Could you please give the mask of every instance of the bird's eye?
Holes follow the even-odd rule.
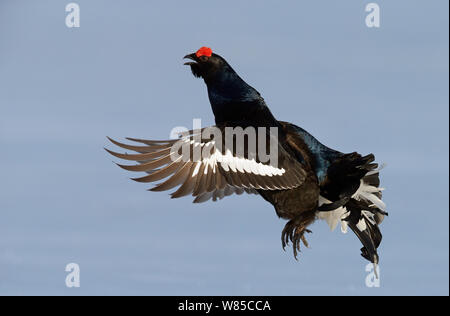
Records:
[[[207,56],[203,56],[205,55],[199,57],[200,61],[205,62],[210,58]]]

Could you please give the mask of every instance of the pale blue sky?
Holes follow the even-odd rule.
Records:
[[[280,295],[352,295],[449,294],[449,196],[448,1],[377,1],[381,8],[381,29],[368,29],[364,22],[366,1],[185,1],[116,1],[80,0],[81,28],[68,30],[64,22],[66,1],[30,1],[0,0],[0,171],[3,180],[0,185],[0,294]],[[108,145],[105,135],[117,137],[167,138],[173,126],[191,126],[193,118],[202,118],[205,126],[214,123],[203,82],[194,78],[181,59],[205,44],[224,57],[245,80],[261,92],[276,117],[300,125],[330,147],[346,152],[374,153],[378,161],[388,163],[381,176],[390,215],[381,227],[385,238],[380,249],[381,288],[365,288],[365,260],[359,256],[361,245],[354,235],[330,232],[325,222],[314,223],[309,241],[312,248],[303,251],[298,262],[293,259],[290,247],[285,253],[281,248],[280,234],[285,222],[277,218],[271,205],[254,196],[230,197],[218,203],[192,204],[190,198],[171,200],[167,193],[146,192],[147,186],[129,181],[130,174],[116,167],[103,147]],[[75,262],[81,266],[81,289],[65,288],[65,264]]]

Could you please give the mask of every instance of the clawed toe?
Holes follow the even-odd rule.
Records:
[[[302,242],[305,247],[309,248],[309,245],[303,233],[313,233],[308,229],[307,229],[300,225],[300,226],[294,221],[290,220],[285,226],[283,230],[281,235],[282,243],[283,250],[285,250],[286,245],[288,245],[290,240],[292,242],[293,252],[295,258],[297,261],[297,254],[301,251],[300,246]]]

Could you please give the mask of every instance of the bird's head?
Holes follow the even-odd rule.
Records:
[[[228,69],[232,70],[228,64],[222,57],[218,55],[213,53],[211,48],[207,47],[201,47],[197,52],[187,55],[183,58],[193,60],[185,63],[185,65],[191,66],[191,70],[194,76],[203,78],[206,81],[214,77],[218,73],[222,72]]]
[[[192,60],[184,64],[190,66],[193,76],[203,78],[207,86],[209,98],[214,111],[221,104],[232,102],[262,101],[262,98],[258,92],[244,81],[240,77],[227,62],[224,58],[212,52],[211,48],[207,47],[202,47],[196,52],[183,57]]]

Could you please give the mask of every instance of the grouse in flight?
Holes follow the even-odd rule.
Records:
[[[132,180],[145,183],[160,181],[151,191],[161,191],[178,188],[170,195],[174,198],[192,194],[195,203],[211,200],[216,201],[232,194],[257,194],[273,205],[278,216],[288,221],[281,234],[283,250],[291,241],[295,259],[302,243],[308,246],[304,233],[309,233],[308,226],[318,219],[325,219],[332,230],[340,223],[342,231],[346,233],[348,226],[362,242],[361,255],[376,265],[379,260],[377,249],[381,242],[382,236],[378,226],[387,214],[381,196],[378,165],[374,161],[374,154],[363,156],[357,153],[344,153],[328,148],[303,129],[291,123],[277,120],[272,114],[259,92],[245,82],[224,59],[207,47],[202,47],[197,52],[185,56],[194,76],[204,79],[216,124],[212,127],[193,130],[182,133],[178,139],[161,141],[127,138],[135,144],[125,144],[109,138],[113,144],[135,153],[119,153],[106,149],[111,154],[120,159],[138,162],[134,165],[118,165],[125,170],[147,173]]]

